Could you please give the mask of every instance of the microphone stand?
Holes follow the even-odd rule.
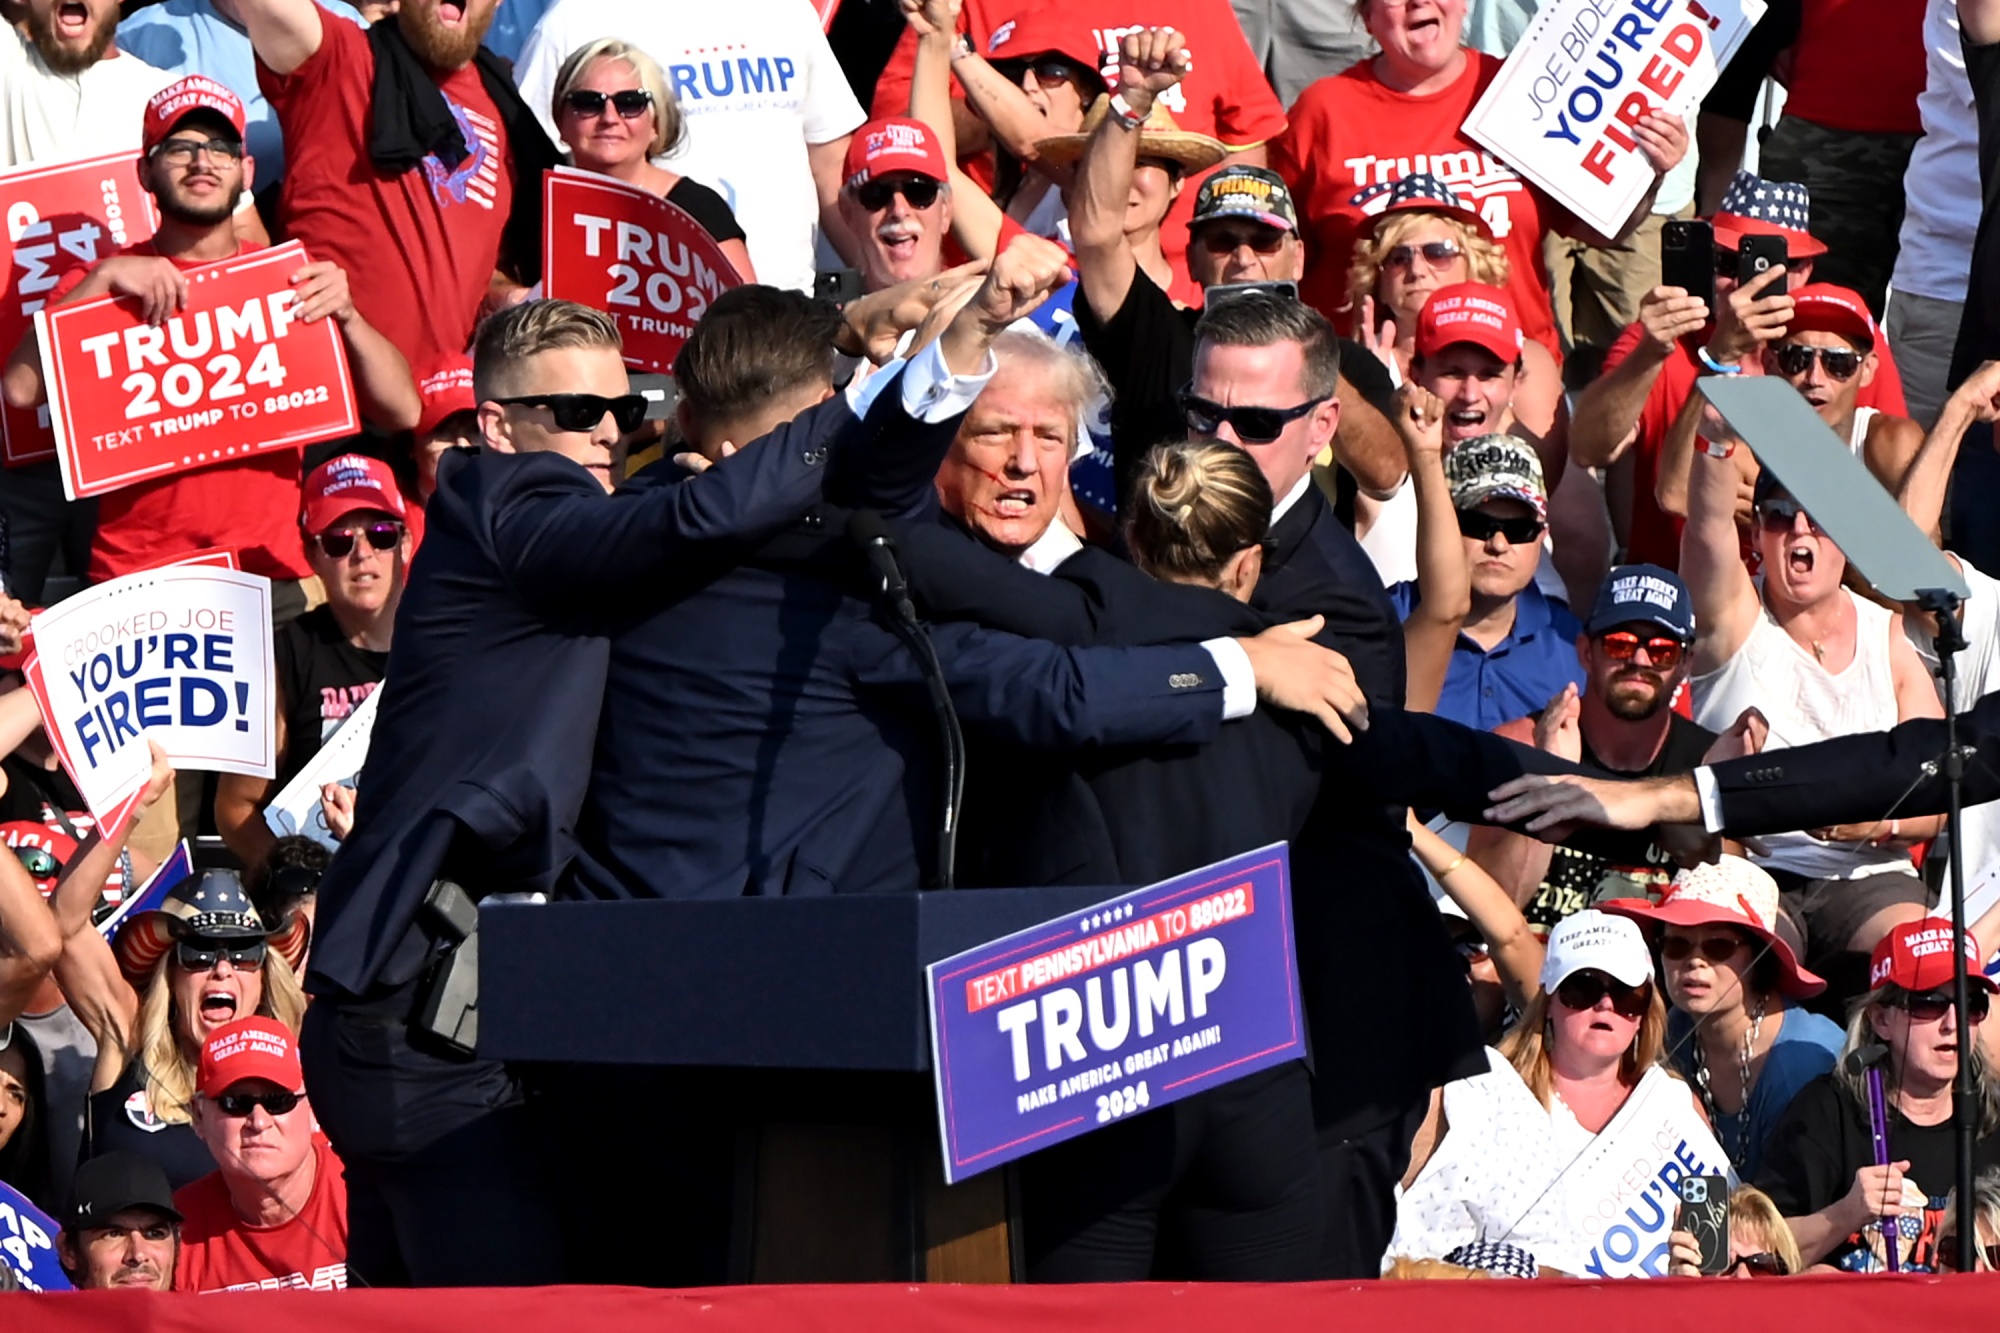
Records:
[[[1935,642],[1943,688],[1947,748],[1942,763],[1948,794],[1948,867],[1951,883],[1953,931],[1953,997],[1959,1048],[1954,1087],[1954,1120],[1956,1159],[1956,1234],[1977,1239],[1973,1191],[1976,1094],[1971,1073],[1970,1045],[1977,1035],[1968,1023],[1969,981],[1963,944],[1966,927],[1962,824],[1962,785],[1966,758],[1959,744],[1956,695],[1956,655],[1967,646],[1956,616],[1961,600],[1947,589],[1919,589],[1918,604],[1933,615],[1936,627]],[[1960,1239],[1961,1254],[1967,1241]]]
[[[965,779],[965,746],[962,729],[933,642],[916,614],[893,538],[879,513],[862,509],[851,516],[847,534],[861,547],[880,584],[879,592],[890,613],[891,626],[915,656],[924,677],[930,702],[938,721],[943,750],[943,795],[937,846],[937,863],[933,888],[955,889],[955,856]]]

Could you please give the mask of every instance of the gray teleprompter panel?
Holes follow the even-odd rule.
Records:
[[[1700,380],[1697,387],[1750,448],[1764,468],[1770,469],[1876,590],[1894,601],[1915,602],[1920,589],[1946,589],[1962,599],[1970,594],[1963,577],[1902,511],[1896,502],[1790,384],[1775,377],[1710,376]]]

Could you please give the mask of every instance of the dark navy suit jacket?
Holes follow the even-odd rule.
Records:
[[[410,980],[422,966],[428,943],[411,925],[433,878],[449,873],[475,892],[549,889],[568,860],[597,728],[609,645],[604,633],[639,592],[688,586],[741,558],[788,525],[819,496],[828,467],[896,461],[910,426],[893,383],[859,423],[841,396],[821,404],[686,486],[607,495],[588,473],[562,456],[453,452],[442,458],[425,536],[402,600],[369,756],[358,784],[356,826],[322,881],[307,983],[314,992],[356,995]]]

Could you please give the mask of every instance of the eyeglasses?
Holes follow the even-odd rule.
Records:
[[[560,431],[583,432],[593,430],[609,413],[621,432],[634,431],[644,420],[648,401],[641,395],[630,394],[613,397],[579,393],[555,393],[497,398],[490,401],[505,405],[547,407]]]
[[[1382,257],[1381,268],[1412,268],[1417,257],[1421,256],[1428,266],[1435,269],[1446,267],[1463,255],[1463,249],[1454,241],[1436,241],[1415,245],[1398,245],[1393,247]]]
[[[1759,503],[1755,509],[1761,523],[1768,527],[1787,529],[1793,528],[1797,515],[1805,512],[1799,502],[1789,496],[1774,496]],[[1821,531],[1819,524],[1807,513],[1808,523],[1814,531]]]
[[[1194,238],[1211,255],[1226,256],[1245,246],[1261,255],[1270,255],[1279,252],[1288,233],[1278,228],[1265,225],[1247,227],[1235,227],[1210,223],[1202,226]]]
[[[892,199],[899,194],[916,210],[928,209],[936,202],[943,188],[942,182],[928,177],[915,176],[900,181],[872,180],[853,188],[855,197],[863,209],[870,212],[880,211],[889,207]]]
[[[1805,376],[1810,372],[1815,360],[1823,367],[1828,377],[1838,382],[1846,382],[1858,372],[1863,353],[1852,349],[1830,348],[1787,343],[1770,349],[1770,355],[1782,375],[1793,378]]]
[[[1475,510],[1460,510],[1458,514],[1459,527],[1463,536],[1481,542],[1489,541],[1497,534],[1505,537],[1510,545],[1526,545],[1538,541],[1546,527],[1541,520],[1531,516],[1505,518]]]
[[[51,851],[46,848],[37,846],[23,846],[13,849],[17,857],[32,878],[43,879],[57,875],[62,867]]]
[[[1077,64],[1061,57],[1045,55],[1031,60],[996,62],[996,68],[1015,85],[1022,85],[1027,73],[1032,71],[1041,86],[1059,82],[1084,83],[1083,70]]]
[[[301,1093],[281,1092],[259,1094],[226,1093],[209,1099],[224,1115],[234,1118],[248,1117],[260,1105],[274,1118],[286,1115],[296,1108],[303,1098]]]
[[[1482,938],[1470,937],[1461,937],[1454,942],[1461,959],[1469,965],[1474,964],[1488,957],[1491,949]]]
[[[178,940],[173,955],[177,966],[186,971],[198,973],[211,971],[224,958],[237,970],[261,969],[267,953],[267,941],[260,939],[240,943],[224,944],[216,940]]]
[[[1723,1276],[1733,1276],[1740,1270],[1746,1270],[1754,1277],[1789,1275],[1789,1266],[1781,1256],[1770,1252],[1759,1252],[1735,1257],[1723,1272]]]
[[[1670,672],[1679,665],[1686,647],[1681,641],[1666,637],[1651,637],[1642,640],[1637,634],[1627,631],[1615,631],[1600,636],[1598,641],[1605,655],[1613,661],[1627,661],[1635,659],[1642,646],[1652,666]]]
[[[152,158],[176,166],[193,164],[197,157],[205,154],[212,161],[222,163],[237,163],[243,158],[245,150],[241,141],[226,139],[196,140],[183,138],[169,138],[159,143],[152,151]]]
[[[383,521],[352,529],[337,529],[313,535],[311,539],[327,558],[335,560],[345,559],[354,551],[358,537],[365,537],[366,543],[373,551],[382,552],[395,548],[403,538],[404,526],[400,522]]]
[[[1970,1271],[1962,1262],[1958,1234],[1941,1237],[1937,1243],[1937,1257],[1941,1268],[1959,1272]],[[2000,1244],[1987,1244],[1977,1248],[1974,1258],[1983,1258],[1987,1270],[2000,1270]]]
[[[1316,398],[1289,408],[1276,408],[1260,406],[1224,406],[1193,394],[1190,385],[1182,388],[1176,396],[1185,421],[1192,433],[1204,436],[1217,435],[1224,424],[1228,424],[1244,444],[1268,444],[1278,439],[1290,423],[1308,415],[1326,401],[1325,397]]]
[[[653,105],[652,93],[642,89],[630,89],[608,94],[598,91],[574,90],[564,95],[563,102],[566,108],[584,118],[594,118],[602,114],[608,101],[620,117],[628,120],[637,118],[647,112]]]
[[[1660,953],[1665,960],[1673,962],[1685,961],[1698,952],[1708,962],[1721,962],[1731,957],[1744,947],[1746,941],[1734,935],[1719,935],[1702,938],[1698,940],[1682,936],[1668,936],[1661,942]]]
[[[1945,1014],[1954,1009],[1954,999],[1951,991],[1942,988],[1920,993],[1905,993],[1884,1003],[1906,1010],[1913,1022],[1933,1022],[1941,1020]],[[1968,1021],[1973,1024],[1981,1023],[1987,1016],[1990,1006],[1990,994],[1982,988],[1972,988],[1968,996]]]
[[[1581,1012],[1592,1010],[1606,995],[1610,995],[1614,1011],[1626,1018],[1640,1018],[1647,1009],[1650,997],[1650,983],[1631,988],[1592,968],[1571,974],[1557,985],[1555,993],[1557,1000],[1570,1010]]]

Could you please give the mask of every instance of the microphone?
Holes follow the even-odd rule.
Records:
[[[879,593],[890,608],[894,628],[917,659],[939,727],[943,762],[943,788],[937,848],[936,888],[953,889],[957,831],[965,781],[965,748],[962,731],[934,645],[916,614],[896,544],[881,513],[863,508],[850,514],[846,535],[861,549],[879,585]]]
[[[847,525],[848,537],[861,548],[879,584],[879,591],[887,601],[899,620],[910,626],[917,626],[918,622],[900,560],[900,554],[887,524],[879,512],[867,509],[853,511]]]

